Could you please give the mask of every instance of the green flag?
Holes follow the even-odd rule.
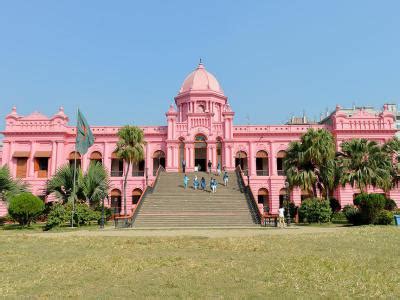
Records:
[[[89,125],[86,120],[78,108],[77,125],[76,150],[82,155],[85,154],[90,146],[93,145],[94,141],[94,137]]]

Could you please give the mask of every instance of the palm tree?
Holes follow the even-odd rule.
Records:
[[[338,163],[340,178],[340,183],[344,186],[347,184],[358,187],[361,193],[366,193],[368,185],[381,188],[385,191],[389,191],[392,186],[392,173],[391,175],[392,164],[391,159],[375,141],[370,141],[366,139],[353,139],[342,143],[342,151],[338,155]]]
[[[52,194],[64,204],[72,200],[73,193],[74,171],[74,167],[69,164],[65,164],[57,169],[56,173],[47,181],[45,188],[45,196]],[[83,178],[82,170],[78,167],[76,171],[76,198],[79,199],[84,199],[82,187],[79,183],[83,181],[82,176]]]
[[[393,180],[393,185],[397,185],[400,180],[400,140],[396,136],[388,141],[382,146],[382,150],[388,157],[388,158],[392,160],[392,164],[391,173]]]
[[[9,169],[5,164],[4,166],[0,167],[0,200],[4,201],[8,199],[10,195],[17,194],[21,192],[26,191],[27,187],[27,185],[23,182],[17,179],[13,178]]]
[[[337,184],[336,176],[335,151],[335,145],[333,137],[330,132],[324,129],[310,129],[301,137],[300,142],[292,142],[289,146],[287,155],[284,161],[284,167],[286,176],[290,186],[298,186],[303,190],[313,194],[313,196],[317,196],[318,189],[323,197],[328,198],[329,192],[333,190]]]
[[[143,130],[136,126],[132,126],[126,125],[118,131],[118,135],[119,139],[117,143],[116,152],[117,156],[122,159],[125,163],[126,167],[124,178],[123,190],[124,198],[124,209],[125,215],[127,214],[126,205],[126,193],[127,179],[130,169],[131,164],[136,163],[144,159],[144,151],[143,147],[145,143],[144,138]]]
[[[110,185],[107,171],[103,165],[97,162],[89,165],[87,172],[83,174],[82,170],[78,167],[77,172],[77,176],[75,190],[76,188],[76,199],[82,202],[86,201],[91,205],[96,205],[107,196]],[[73,189],[74,167],[69,164],[60,167],[52,178],[47,181],[45,192],[46,195],[52,194],[64,204],[71,200],[73,195]]]
[[[82,192],[85,198],[90,205],[94,206],[100,203],[100,201],[107,197],[110,186],[109,176],[107,171],[101,163],[97,162],[91,162],[87,171],[81,179],[79,183],[82,189]]]

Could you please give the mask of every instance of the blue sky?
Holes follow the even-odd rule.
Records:
[[[335,106],[370,105],[380,107],[386,102],[398,103],[400,98],[400,17],[400,1],[215,1],[0,1],[0,117],[2,121],[14,104],[22,115],[36,110],[51,116],[63,105],[73,124],[78,105],[92,125],[165,125],[165,114],[186,75],[194,69],[201,56],[207,69],[217,77],[236,113],[235,124],[273,124],[285,122],[292,114],[301,115],[304,110],[310,117],[318,118],[320,113]]]

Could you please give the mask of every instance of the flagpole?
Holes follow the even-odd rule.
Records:
[[[71,227],[74,227],[74,214],[75,206],[76,188],[76,178],[77,160],[77,148],[75,143],[74,163],[74,167],[73,182],[73,192],[72,203],[71,222]],[[78,126],[76,126],[76,137],[78,134]],[[78,119],[78,113],[79,109],[77,108],[76,115]]]
[[[75,206],[76,188],[76,178],[77,160],[77,152],[75,148],[74,159],[74,166],[73,183],[73,190],[72,205],[71,222],[71,227],[74,227],[74,214]]]

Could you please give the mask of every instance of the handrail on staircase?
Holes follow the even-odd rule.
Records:
[[[164,167],[160,165],[157,170],[156,173],[155,179],[151,185],[146,185],[146,186],[143,192],[137,202],[136,207],[133,208],[130,215],[118,217],[118,219],[125,220],[125,223],[129,223],[130,227],[134,224],[133,223],[142,204],[142,200],[148,193],[152,193],[155,186],[159,178],[160,173],[165,171]],[[117,220],[115,223],[115,227],[117,227]],[[128,222],[130,218],[131,222]]]
[[[257,215],[257,219],[261,222],[262,218],[262,211],[261,213],[258,207],[258,204],[250,187],[248,183],[246,186],[245,182],[244,175],[240,165],[238,165],[236,169],[237,172],[240,176],[241,182],[243,186],[247,191],[251,199],[252,203],[252,205]]]

